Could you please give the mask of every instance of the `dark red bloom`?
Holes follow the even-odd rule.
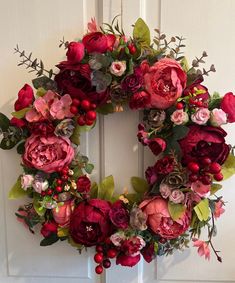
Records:
[[[235,122],[235,96],[232,92],[228,92],[230,93],[225,94],[221,102],[220,107],[226,114],[227,112],[228,118],[228,122],[231,123]]]
[[[70,61],[72,63],[78,63],[83,59],[84,55],[84,47],[83,43],[77,42],[70,42],[68,46],[67,53],[66,52],[67,60]]]
[[[124,91],[133,93],[139,90],[140,88],[143,84],[143,76],[140,68],[136,68],[133,74],[126,76],[123,80],[121,84],[121,86]]]
[[[157,175],[155,170],[153,166],[152,167],[148,167],[146,171],[145,170],[145,175],[147,182],[151,185],[153,185],[157,180]]]
[[[170,156],[166,156],[162,158],[163,159],[158,160],[154,166],[154,168],[155,172],[159,175],[166,175],[173,171],[174,167],[174,159]]]
[[[104,53],[108,50],[112,50],[112,48],[115,42],[116,38],[114,35],[110,34],[107,35],[100,32],[93,32],[84,36],[82,41],[88,53],[94,53],[92,52],[100,53]]]
[[[30,123],[29,126],[30,132],[33,134],[47,136],[54,133],[55,128],[54,127],[52,123],[46,121],[44,122],[40,122]]]
[[[148,145],[149,147],[153,153],[153,154],[157,156],[158,155],[163,152],[166,148],[166,144],[165,140],[164,140],[160,138],[154,138],[150,140],[149,139]]]
[[[116,262],[117,266],[119,264],[123,266],[133,267],[134,266],[140,261],[140,257],[141,258],[139,254],[135,256],[130,256],[123,254],[121,254],[117,256]]]
[[[43,237],[47,238],[48,237],[52,235],[50,234],[56,234],[57,232],[57,224],[53,221],[48,221],[50,222],[45,222],[42,226],[41,231],[41,235],[42,233]]]
[[[111,207],[110,203],[104,200],[98,199],[90,199],[92,200],[83,201],[78,204],[73,213],[70,220],[70,234],[72,238],[76,243],[85,245],[86,246],[93,246],[98,243],[103,242],[106,238],[110,236],[112,232],[112,225],[109,218],[109,214]]]
[[[129,102],[129,105],[131,109],[142,109],[146,107],[146,105],[148,105],[150,101],[150,97],[149,93],[148,93],[144,91],[139,91],[141,92],[137,92],[132,95]]]
[[[209,95],[208,90],[205,86],[201,85],[201,82],[203,82],[203,78],[204,77],[200,76],[190,85],[184,89],[182,96],[187,96],[191,94],[191,95],[195,93],[197,89],[198,90],[203,91],[203,93],[199,94],[196,96],[195,95],[195,99],[199,99],[199,98],[205,101],[209,99]]]
[[[18,111],[31,105],[34,99],[33,89],[27,84],[25,84],[22,89],[18,92],[18,98],[15,103],[14,106],[15,110]]]
[[[121,248],[122,252],[126,254],[126,255],[130,255],[132,256],[140,251],[142,248],[141,242],[139,238],[137,237],[131,237],[133,238],[126,239],[122,244]]]
[[[122,201],[118,201],[114,203],[109,213],[110,218],[112,222],[117,228],[124,229],[128,228],[129,220],[129,214],[125,207],[124,206]]]
[[[81,193],[89,193],[89,192],[91,188],[91,183],[90,179],[86,176],[85,175],[80,177],[77,180],[77,191]]]
[[[23,119],[19,119],[14,117],[12,119],[11,117],[10,124],[13,126],[17,126],[15,127],[21,128],[25,126],[26,124],[26,123]]]
[[[145,131],[145,127],[144,124],[139,124],[138,126],[138,130],[137,137],[140,143],[141,142],[144,146],[148,145],[149,141],[148,136],[148,132]]]
[[[154,249],[154,243],[148,243],[141,251],[142,256],[144,257],[145,261],[149,263],[156,257]]]

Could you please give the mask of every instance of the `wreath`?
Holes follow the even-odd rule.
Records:
[[[72,42],[61,40],[60,47],[65,47],[67,59],[56,66],[60,70],[55,74],[53,70],[46,70],[42,61],[35,59],[17,46],[15,50],[22,60],[19,64],[37,73],[32,83],[35,89],[26,83],[19,92],[10,121],[4,114],[0,113],[0,125],[2,137],[0,147],[5,150],[15,147],[21,156],[23,172],[19,177],[9,193],[9,198],[14,199],[25,196],[30,197],[30,202],[18,208],[16,215],[34,234],[34,226],[40,225],[43,238],[40,245],[45,246],[65,240],[80,251],[84,248],[96,246],[94,260],[97,264],[95,270],[98,275],[111,266],[111,259],[116,259],[116,264],[132,267],[140,261],[141,255],[149,263],[156,257],[171,254],[177,250],[183,250],[191,239],[200,256],[210,259],[210,249],[214,252],[218,261],[222,261],[218,251],[214,248],[212,240],[216,230],[215,221],[224,211],[225,202],[217,193],[223,186],[219,183],[235,173],[235,159],[232,146],[227,144],[225,140],[226,132],[220,127],[227,123],[235,122],[235,96],[230,92],[221,97],[218,93],[210,94],[207,88],[202,84],[204,76],[216,71],[213,64],[208,70],[199,68],[207,55],[206,51],[194,59],[190,67],[183,54],[184,38],[177,36],[167,39],[166,35],[155,29],[156,35],[151,43],[149,28],[140,17],[134,24],[132,37],[127,37],[115,18],[111,24],[103,24],[99,29],[94,18],[88,24],[88,31],[81,40]],[[123,105],[128,105],[130,110],[143,110],[143,122],[139,124],[137,136],[140,143],[156,156],[156,163],[148,167],[145,173],[146,178],[131,177],[133,192],[115,193],[113,176],[108,176],[98,184],[89,176],[95,166],[79,150],[81,132],[93,130],[98,113],[105,115],[111,113],[123,111]],[[208,238],[204,240],[199,239],[202,228],[208,229]]]

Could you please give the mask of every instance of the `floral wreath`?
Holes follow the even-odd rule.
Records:
[[[226,132],[220,127],[224,124],[235,122],[235,96],[230,92],[221,97],[217,92],[210,96],[207,88],[201,84],[204,76],[216,71],[213,64],[209,70],[199,69],[199,65],[203,63],[207,53],[203,52],[202,56],[193,60],[191,68],[183,54],[184,38],[176,36],[168,40],[165,35],[155,28],[156,35],[151,44],[149,28],[140,17],[134,25],[132,37],[127,37],[115,18],[111,24],[104,24],[99,29],[94,18],[88,25],[88,32],[80,41],[74,42],[61,41],[60,47],[65,47],[67,60],[58,64],[59,71],[56,75],[53,70],[46,70],[42,61],[32,58],[32,52],[28,55],[17,46],[15,50],[23,60],[18,64],[36,72],[37,77],[32,82],[36,91],[26,83],[18,94],[11,120],[0,112],[0,125],[2,137],[0,148],[8,150],[16,146],[17,151],[22,157],[23,173],[9,192],[10,199],[26,196],[30,197],[30,202],[18,209],[16,215],[34,234],[34,226],[40,224],[43,238],[40,245],[45,246],[65,240],[80,251],[85,247],[96,247],[94,260],[97,264],[95,270],[98,275],[111,266],[111,259],[116,259],[116,264],[132,267],[138,263],[142,255],[147,262],[151,262],[155,257],[171,254],[176,250],[183,250],[191,239],[198,250],[199,255],[209,259],[212,248],[218,260],[223,261],[211,242],[216,230],[215,221],[224,211],[225,201],[215,193],[223,187],[219,182],[235,173],[235,159],[232,147],[225,142]],[[137,136],[140,143],[151,150],[156,157],[156,163],[148,168],[145,173],[146,179],[135,177],[130,178],[134,193],[123,192],[120,196],[114,192],[114,181],[112,176],[108,176],[98,184],[90,180],[89,176],[94,167],[79,150],[80,134],[93,129],[98,113],[105,114],[121,111],[126,103],[131,110],[143,110],[143,123],[139,124]],[[199,240],[202,228],[208,229],[208,240]]]

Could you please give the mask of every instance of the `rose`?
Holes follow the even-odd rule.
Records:
[[[164,122],[166,118],[166,114],[164,110],[163,110],[152,109],[147,112],[148,113],[146,118],[147,122],[151,127],[155,128],[162,127]]]
[[[166,109],[173,105],[180,96],[181,96],[182,92],[186,85],[187,76],[178,62],[172,59],[167,58],[163,58],[150,67],[148,71],[144,76],[144,84],[146,91],[150,94],[151,98],[149,106],[151,108]]]
[[[166,144],[165,140],[164,140],[160,138],[154,138],[150,140],[149,139],[148,146],[153,153],[153,154],[157,156],[158,155],[163,152],[166,148]]]
[[[175,221],[171,218],[168,209],[168,202],[160,197],[152,197],[154,198],[144,200],[139,206],[146,214],[148,218],[147,222],[150,229],[155,233],[166,239],[172,239],[176,238],[181,235],[189,228],[191,217],[191,212],[187,209],[179,219]]]
[[[163,183],[161,183],[160,186],[159,191],[161,195],[164,199],[167,199],[171,194],[171,189],[167,184]]]
[[[135,68],[134,73],[125,77],[122,81],[121,84],[122,89],[126,92],[134,93],[142,86],[143,82],[143,76],[141,71],[140,68]]]
[[[51,135],[46,137],[41,136],[32,134],[26,141],[25,146],[25,151],[22,159],[24,164],[29,167],[34,168],[49,173],[55,172],[70,164],[74,156],[74,150],[69,139],[55,136]]]
[[[18,93],[18,98],[15,103],[14,106],[15,110],[18,111],[31,105],[34,99],[33,89],[27,84],[25,84]]]
[[[77,191],[81,193],[89,193],[89,192],[91,188],[91,182],[89,178],[85,175],[80,177],[77,180]]]
[[[191,120],[195,123],[199,125],[202,125],[206,124],[210,117],[210,111],[206,108],[198,108],[195,113],[191,115]]]
[[[112,50],[112,48],[114,44],[116,39],[115,35],[111,34],[104,34],[100,32],[93,32],[88,34],[83,37],[82,41],[88,53],[94,53],[92,52],[100,53],[104,53],[108,50]]]
[[[57,234],[57,224],[53,221],[47,221],[49,222],[45,222],[42,226],[41,230],[41,234],[46,238],[49,237],[53,234]]]
[[[235,122],[235,95],[231,92],[227,93],[226,93],[222,99],[220,106],[221,109],[226,113],[227,113],[228,117],[228,122],[231,123]]]
[[[129,107],[132,109],[141,109],[145,108],[148,103],[149,105],[150,100],[150,96],[147,92],[143,91],[139,91],[141,92],[134,93],[131,97],[129,103]]]
[[[133,207],[131,211],[130,212],[130,226],[134,229],[141,231],[143,231],[147,229],[147,227],[146,223],[147,217],[139,207]]]
[[[154,166],[150,167],[148,167],[145,172],[145,176],[147,181],[150,185],[152,185],[156,182],[158,177],[157,178],[157,174],[155,170]]]
[[[123,232],[121,231],[119,232],[117,232],[111,235],[110,238],[111,242],[116,246],[120,247],[122,243],[125,239],[126,238]]]
[[[201,182],[200,181],[196,181],[191,184],[191,189],[201,197],[209,197],[210,193],[210,185],[205,185]]]
[[[58,207],[52,209],[53,219],[54,217],[55,222],[61,226],[62,227],[68,227],[70,220],[71,215],[74,209],[74,200],[67,200],[69,201],[65,201],[63,205],[59,205]]]
[[[47,189],[49,186],[49,184],[47,180],[43,180],[37,179],[35,176],[35,179],[32,184],[33,189],[38,193],[41,194],[41,192],[47,190]]]
[[[114,225],[118,228],[122,229],[126,229],[128,228],[129,220],[129,214],[127,210],[125,208],[122,201],[116,201],[112,206],[111,210],[109,211],[109,215],[110,219]]]
[[[20,119],[13,117],[12,119],[11,117],[10,123],[11,125],[16,127],[21,128],[25,126],[26,126],[26,122],[22,119]]]
[[[182,110],[177,110],[173,112],[171,116],[171,120],[175,125],[179,125],[187,123],[189,119],[188,114]]]
[[[60,69],[60,72],[55,76],[55,80],[59,89],[60,89],[63,94],[70,94],[71,98],[76,98],[80,100],[87,99],[93,103],[99,105],[104,104],[107,100],[109,96],[108,90],[100,93],[97,93],[91,83],[91,70],[89,64],[77,64],[75,65],[65,61],[56,66]]]
[[[139,254],[135,256],[128,256],[124,254],[119,254],[121,255],[118,255],[116,259],[116,263],[117,265],[119,264],[123,266],[133,267],[134,266],[139,262],[141,257],[140,256]]]
[[[112,63],[109,69],[110,69],[111,74],[116,75],[114,76],[118,76],[118,77],[123,75],[126,69],[126,61],[116,61],[112,62]]]
[[[70,42],[68,45],[68,49],[66,54],[67,58],[67,60],[71,62],[72,63],[78,63],[83,59],[84,55],[84,47],[83,43],[77,42]]]
[[[135,256],[141,253],[140,252],[140,251],[146,244],[142,237],[138,236],[134,236],[132,237],[124,240],[121,246],[121,251],[127,255],[130,256]]]
[[[33,175],[27,174],[25,174],[21,176],[21,185],[24,190],[26,190],[30,187],[31,187],[34,180],[34,179]]]
[[[218,127],[222,125],[227,123],[227,116],[225,112],[221,109],[218,109],[216,108],[212,110],[211,113],[210,121],[211,125],[216,126],[214,127]]]
[[[169,200],[176,204],[183,203],[185,197],[184,196],[183,192],[177,189],[175,191],[174,189],[169,197]]]
[[[170,156],[166,155],[168,156],[163,157],[162,159],[158,160],[154,166],[154,171],[155,169],[156,174],[162,175],[166,175],[172,172],[174,168],[174,159]]]
[[[71,216],[70,223],[69,231],[72,238],[76,243],[85,245],[86,246],[93,246],[98,243],[103,242],[106,238],[110,236],[112,232],[112,225],[109,218],[109,212],[111,208],[110,203],[104,200],[98,199],[92,199],[90,200],[83,201],[78,204]]]
[[[192,161],[196,161],[197,162],[200,158],[205,157],[209,157],[213,162],[217,162],[223,165],[229,153],[230,148],[225,142],[225,138],[224,138],[227,134],[222,128],[218,127],[205,126],[191,125],[188,132],[187,136],[179,141],[183,156],[182,161],[185,165]]]

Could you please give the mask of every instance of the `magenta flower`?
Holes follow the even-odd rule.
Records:
[[[70,111],[70,107],[72,103],[72,99],[71,99],[70,95],[66,94],[63,96],[62,96],[60,100],[55,100],[52,104],[50,108],[50,112],[51,116],[55,119],[59,119],[60,120],[65,118],[70,118],[74,116]]]
[[[204,241],[199,240],[197,239],[193,239],[194,245],[192,246],[197,247],[198,247],[198,254],[201,256],[205,256],[205,259],[210,260],[210,250],[208,246],[208,245],[209,244]]]

